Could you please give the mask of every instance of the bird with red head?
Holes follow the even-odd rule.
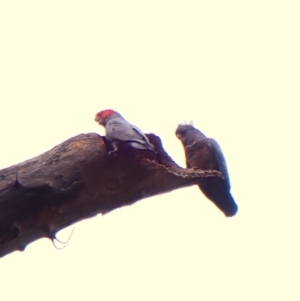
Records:
[[[111,109],[109,109],[98,112],[95,117],[95,121],[101,125],[105,127],[106,134],[106,138],[113,148],[114,149],[108,153],[111,154],[115,153],[118,150],[120,142],[129,145],[134,149],[155,151],[154,146],[150,143],[148,139],[140,129],[134,125],[131,124],[124,119],[121,114]]]

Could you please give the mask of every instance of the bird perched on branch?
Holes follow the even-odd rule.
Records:
[[[95,121],[101,125],[105,127],[106,135],[106,139],[109,141],[113,148],[114,149],[108,153],[111,154],[115,153],[118,149],[120,143],[124,143],[131,146],[132,148],[140,150],[149,150],[155,152],[154,146],[150,143],[148,139],[140,129],[126,121],[119,113],[113,110],[109,109],[98,112],[95,117]]]
[[[217,141],[211,138],[207,138],[202,132],[192,126],[193,125],[179,125],[176,131],[176,135],[182,143],[184,147],[186,158],[186,163],[188,168],[197,168],[205,170],[216,170],[221,172],[224,178],[206,178],[202,179],[198,186],[205,196],[209,199],[227,216],[232,216],[236,214],[238,208],[230,192],[230,180],[224,155]]]

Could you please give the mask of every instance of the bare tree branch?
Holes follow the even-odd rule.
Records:
[[[200,178],[215,177],[222,177],[221,173],[217,171],[206,170],[206,171],[181,168],[172,160],[164,150],[159,137],[152,134],[147,135],[150,141],[155,147],[157,154],[145,151],[135,152],[126,149],[122,150],[115,156],[107,156],[108,146],[104,138],[94,133],[79,135],[68,140],[39,156],[0,171],[0,258],[16,250],[22,251],[30,243],[40,238],[47,237],[53,240],[58,231],[72,224],[100,213],[104,214],[122,206],[132,204],[141,199],[199,183]]]

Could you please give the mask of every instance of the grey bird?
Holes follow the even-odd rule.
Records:
[[[101,125],[105,127],[106,135],[106,139],[109,141],[113,148],[114,149],[108,153],[111,154],[115,153],[118,149],[120,143],[124,143],[131,146],[133,148],[140,150],[149,150],[155,152],[154,146],[150,143],[148,139],[144,134],[137,126],[133,125],[128,122],[117,112],[113,110],[109,109],[98,112],[95,117],[95,121]]]
[[[190,125],[179,125],[176,131],[176,135],[183,145],[185,150],[187,168],[197,168],[205,170],[216,170],[222,173],[224,179],[220,178],[203,178],[198,186],[205,196],[209,199],[228,217],[235,215],[238,209],[237,205],[231,194],[230,189],[231,189],[229,176],[225,158],[221,149],[217,141],[211,138],[207,138],[202,132]]]

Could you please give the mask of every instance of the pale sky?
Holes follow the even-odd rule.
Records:
[[[175,161],[184,166],[185,160],[181,144],[174,133],[178,123],[192,120],[196,127],[219,142],[227,160],[233,195],[240,208],[236,217],[226,218],[195,186],[144,200],[122,209],[75,224],[75,230],[68,246],[59,252],[49,240],[44,239],[30,244],[24,252],[14,252],[0,260],[1,300],[106,300],[152,300],[213,300],[248,301],[259,300],[300,300],[299,185],[299,171],[300,29],[300,1],[31,1],[0,1],[0,28],[1,39],[0,56],[1,146],[0,169],[31,158],[78,134],[92,132],[105,133],[94,121],[95,112],[109,108],[115,109],[146,133],[153,132],[161,137],[165,148]],[[67,239],[72,231],[72,226],[57,235],[62,240]]]

